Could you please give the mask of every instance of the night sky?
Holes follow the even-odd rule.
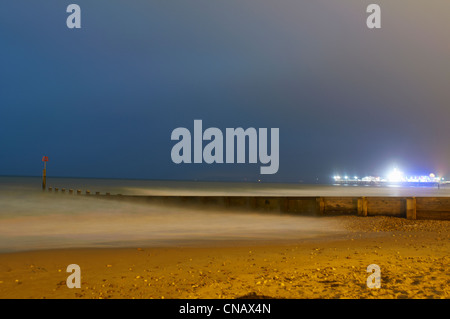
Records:
[[[41,156],[48,155],[48,176],[190,180],[258,180],[277,182],[327,182],[335,173],[358,176],[383,174],[395,166],[408,173],[425,174],[432,172],[450,178],[450,1],[446,0],[313,0],[194,0],[190,1],[116,0],[35,1],[15,0],[0,2],[0,175],[39,176],[42,169]],[[280,128],[280,166],[277,175],[259,175],[260,164],[173,164],[170,153],[175,142],[170,139],[172,130],[178,127],[193,129],[194,119],[202,119],[204,127]],[[370,30],[366,27],[366,6],[371,3],[380,4],[382,11],[382,29]],[[73,2],[81,6],[82,13],[82,29],[66,28],[66,7]]]

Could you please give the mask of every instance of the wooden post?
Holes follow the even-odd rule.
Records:
[[[416,198],[414,197],[410,198],[407,198],[406,201],[406,217],[407,219],[416,220]]]
[[[317,208],[318,215],[324,215],[325,208],[325,204],[324,199],[323,197],[318,197],[320,198],[316,198]]]
[[[227,208],[230,207],[230,198],[229,197],[225,197],[225,202],[224,200],[225,204],[225,208],[226,206]]]
[[[256,197],[251,197],[251,207],[252,209],[256,209],[257,207],[257,201]],[[230,202],[228,197],[225,198],[225,203],[226,207],[228,207]]]
[[[289,210],[289,202],[288,198],[285,197],[281,199],[282,203],[281,204],[281,212],[288,212]]]
[[[42,178],[42,190],[44,191],[46,188],[46,162],[48,161],[48,157],[47,156],[43,156],[42,161],[44,162],[44,166]]]
[[[42,189],[45,190],[46,188],[46,170],[45,165],[46,167],[46,162],[44,162],[44,166],[42,180]]]
[[[367,215],[367,198],[365,197],[360,197],[362,198],[358,198],[358,208],[357,206],[358,212],[358,216],[362,216],[366,217]]]
[[[362,216],[362,200],[363,199],[359,198],[357,200],[357,214],[358,216]]]

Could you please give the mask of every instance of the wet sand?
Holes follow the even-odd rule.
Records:
[[[450,264],[450,221],[412,221],[399,218],[342,216],[338,217],[325,217],[341,223],[348,232],[327,237],[269,242],[260,241],[248,242],[236,242],[228,241],[182,247],[143,247],[104,249],[63,249],[0,254],[0,298],[213,298],[230,298],[267,296],[275,298],[450,298],[450,276],[447,269]],[[381,269],[381,289],[369,289],[366,285],[367,274],[366,269],[369,264],[378,264]],[[78,264],[81,268],[81,289],[68,289],[66,267],[70,264]]]

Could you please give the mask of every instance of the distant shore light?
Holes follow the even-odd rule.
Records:
[[[397,168],[395,168],[388,173],[386,177],[380,176],[365,176],[360,178],[356,175],[350,177],[346,175],[342,178],[341,176],[337,175],[333,176],[334,180],[337,182],[345,181],[345,183],[360,182],[371,182],[378,183],[382,182],[399,183],[444,183],[444,177],[431,173],[428,175],[414,176],[405,174]]]

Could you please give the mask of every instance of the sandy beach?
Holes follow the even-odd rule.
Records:
[[[347,232],[343,235],[297,240],[267,242],[263,241],[245,242],[227,241],[183,247],[138,247],[107,249],[63,249],[0,254],[0,298],[153,298],[157,299],[196,298],[257,298],[263,296],[273,298],[450,298],[450,276],[447,269],[450,261],[450,221],[415,221],[390,217],[368,217],[342,216],[338,217],[326,217],[342,223]],[[381,289],[369,289],[366,285],[367,274],[366,269],[369,264],[378,264],[381,269]],[[81,288],[69,289],[66,285],[67,274],[66,267],[70,264],[78,264],[81,269]]]

